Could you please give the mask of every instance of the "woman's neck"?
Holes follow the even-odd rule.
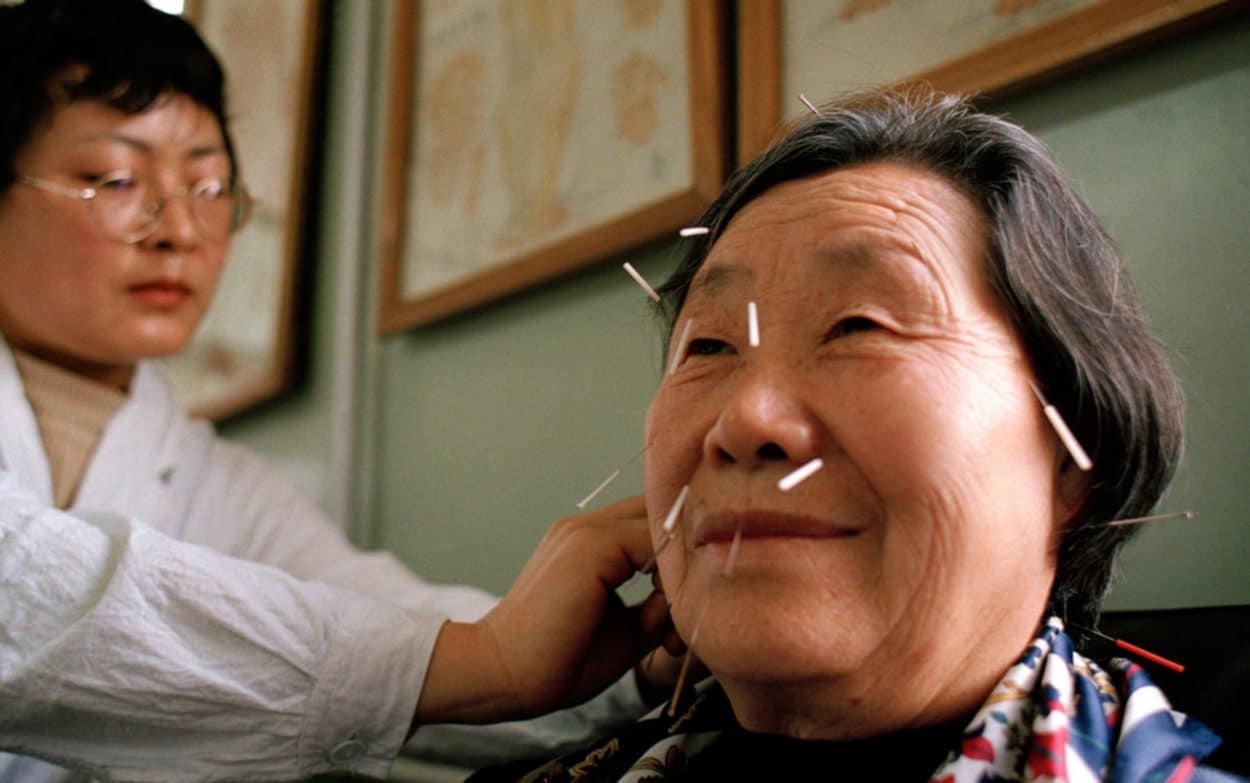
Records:
[[[13,349],[23,352],[38,359],[90,380],[124,392],[128,391],[136,369],[136,364],[113,364],[94,362],[40,346],[17,343],[12,345]]]
[[[1031,632],[990,632],[976,643],[953,638],[934,639],[928,647],[908,654],[883,647],[846,674],[814,680],[781,683],[740,680],[715,672],[740,724],[750,731],[782,735],[805,740],[851,740],[941,724],[978,710],[1035,635]]]

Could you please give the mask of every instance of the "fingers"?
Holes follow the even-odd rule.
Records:
[[[651,555],[652,550],[644,500],[642,496],[634,496],[596,510],[563,519],[554,524],[540,544],[538,553],[544,550],[551,556],[559,556],[567,548],[585,553],[585,561],[605,568],[599,572],[602,580],[614,588],[628,579]],[[625,557],[618,560],[610,556],[614,547]]]
[[[638,605],[640,626],[645,633],[659,638],[669,619],[667,599],[661,591],[654,591],[642,604]]]

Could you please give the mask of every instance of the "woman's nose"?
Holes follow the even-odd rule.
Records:
[[[714,424],[705,437],[704,448],[705,456],[715,464],[733,465],[750,471],[782,463],[803,464],[821,455],[825,432],[822,422],[800,394],[783,379],[776,377],[758,377],[746,381],[730,396]]]
[[[200,234],[189,196],[166,196],[162,206],[155,218],[153,231],[144,241],[157,247],[180,248],[192,246],[200,240]]]

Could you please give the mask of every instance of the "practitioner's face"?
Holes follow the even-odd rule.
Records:
[[[1007,314],[986,280],[986,221],[972,202],[938,175],[898,163],[878,162],[778,185],[738,212],[696,276],[673,332],[678,368],[665,377],[647,413],[646,499],[657,546],[664,536],[660,525],[684,484],[691,488],[673,540],[658,562],[675,623],[687,642],[704,611],[694,650],[734,697],[745,689],[833,687],[887,722],[927,721],[946,689],[977,665],[978,645],[997,651],[1005,637],[1013,659],[1039,622],[1053,573],[1052,536],[1069,508],[1056,497],[1064,460],[1029,387],[1030,364]],[[789,492],[779,491],[778,480],[817,457],[825,466]],[[748,301],[757,302],[760,345],[748,345]],[[721,574],[737,530],[743,536],[731,579]],[[687,318],[694,320],[688,343],[677,345]]]
[[[153,233],[132,244],[100,234],[87,202],[16,181],[0,197],[0,326],[9,342],[109,382],[127,378],[131,366],[140,359],[171,354],[186,345],[211,301],[226,254],[228,241],[207,239],[195,226],[185,198],[169,198]],[[211,112],[183,95],[159,99],[150,109],[132,116],[95,101],[76,101],[58,109],[15,158],[16,173],[75,189],[85,188],[101,175],[125,169],[151,179],[163,193],[176,193],[209,177],[230,180],[230,165],[220,128]]]

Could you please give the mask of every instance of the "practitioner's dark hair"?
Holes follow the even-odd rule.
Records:
[[[226,117],[223,72],[215,56],[188,21],[154,9],[142,0],[27,0],[16,5],[0,6],[0,194],[15,181],[14,159],[59,106],[73,101],[95,100],[132,115],[146,110],[165,94],[181,93],[210,111],[219,123],[235,180],[240,175]]]

